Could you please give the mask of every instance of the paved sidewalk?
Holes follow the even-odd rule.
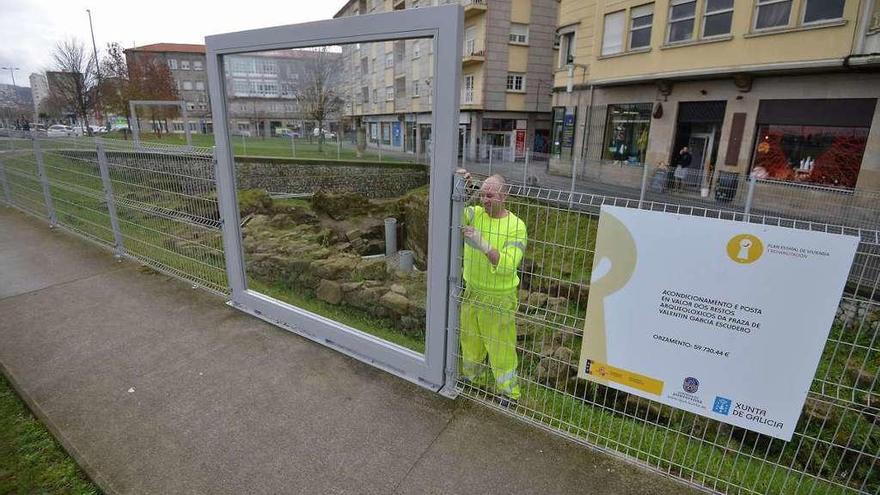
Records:
[[[51,232],[44,223],[0,206],[0,366],[29,404],[89,474],[107,493],[468,493],[549,493],[657,494],[690,492],[685,486],[566,441],[465,400],[452,401],[225,306],[222,300],[164,276],[149,273],[133,263],[116,263],[108,253],[61,232]]]

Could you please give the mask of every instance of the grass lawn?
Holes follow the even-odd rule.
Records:
[[[240,156],[295,157],[313,159],[340,159],[353,160],[358,159],[352,144],[343,142],[338,152],[336,140],[325,141],[321,150],[318,149],[317,138],[296,138],[292,143],[291,138],[283,137],[272,137],[268,138],[231,136],[234,154]],[[161,138],[153,134],[142,134],[141,141],[173,145],[182,145],[186,143],[185,136],[180,134],[163,134]],[[191,134],[192,144],[198,147],[214,147],[214,134]],[[380,161],[391,162],[411,162],[415,159],[404,158],[383,153]],[[377,150],[367,149],[360,160],[369,160],[376,161],[380,160],[380,155]],[[107,139],[124,139],[123,135],[116,133],[104,135]]]
[[[45,427],[35,418],[18,396],[4,376],[0,374],[0,493],[7,494],[98,494],[103,493],[86,476],[73,460],[55,440]]]

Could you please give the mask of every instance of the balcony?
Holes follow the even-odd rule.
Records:
[[[486,0],[465,0],[462,4],[464,8],[465,19],[469,18],[473,16],[479,15],[487,11],[487,5]]]
[[[467,53],[463,55],[462,62],[463,66],[469,66],[485,62],[485,53],[482,49],[471,53]]]

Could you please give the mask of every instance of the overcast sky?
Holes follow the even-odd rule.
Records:
[[[29,86],[28,76],[33,72],[41,72],[51,67],[51,51],[57,41],[70,37],[79,38],[91,51],[91,43],[87,10],[91,8],[96,43],[100,52],[109,42],[118,42],[126,48],[160,42],[203,43],[206,35],[331,18],[344,4],[346,0],[297,0],[258,2],[238,2],[225,6],[226,2],[187,0],[152,0],[145,2],[130,2],[123,0],[0,0],[0,67],[20,67],[15,73],[15,83],[20,86]],[[8,70],[0,72],[0,83],[12,83],[11,74]]]

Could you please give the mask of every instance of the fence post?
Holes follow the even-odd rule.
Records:
[[[37,169],[43,192],[50,228],[54,229],[57,225],[57,219],[53,201],[52,199],[48,176],[47,175],[45,169],[42,152],[38,136],[34,130],[31,136]]]
[[[577,158],[573,154],[572,159],[571,180],[570,187],[569,204],[569,208],[573,208],[573,199],[576,187],[577,169]]]
[[[246,155],[247,155],[247,144],[246,137],[243,133],[242,135],[243,149],[243,154]]]
[[[488,144],[488,174],[490,177],[493,173],[493,152],[494,150],[492,146]]]
[[[293,134],[293,132],[291,132],[291,141],[292,157],[294,158],[296,157],[295,152],[295,138]]]
[[[745,202],[744,211],[744,221],[749,223],[750,219],[750,214],[752,206],[753,198],[754,191],[756,183],[756,177],[753,173],[749,179],[749,183]]]
[[[338,130],[336,135],[337,141],[337,160],[341,160],[341,144],[339,131]]]
[[[99,167],[112,230],[114,235],[114,240],[116,251],[116,258],[122,258],[125,254],[122,232],[119,225],[115,202],[104,143],[102,139],[96,139],[96,148]]]
[[[5,166],[2,160],[0,160],[0,180],[2,183],[5,201],[8,206],[11,207],[13,206],[11,191],[10,189],[5,171]]]
[[[648,174],[648,167],[647,163],[643,163],[643,172],[642,177],[640,194],[639,198],[638,209],[642,209],[643,204],[646,194]]]
[[[467,202],[468,194],[466,182],[462,176],[455,174],[453,178],[453,184],[451,226],[451,234],[449,254],[449,275],[447,281],[448,306],[447,315],[448,326],[446,351],[445,384],[440,393],[447,397],[454,398],[459,394],[456,387],[458,376],[458,363],[460,307],[457,297],[461,280],[461,271],[462,267],[461,256],[462,242],[460,226],[462,214]]]
[[[530,150],[526,149],[524,162],[523,185],[527,185],[528,181],[528,168],[530,160],[530,154],[531,154]]]

